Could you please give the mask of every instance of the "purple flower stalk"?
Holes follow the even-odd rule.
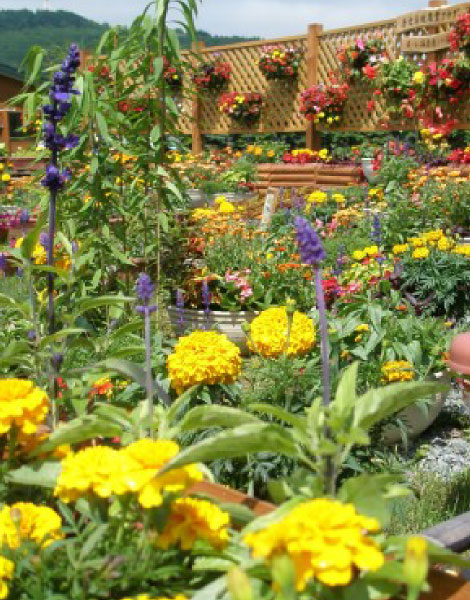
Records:
[[[178,309],[178,323],[181,330],[182,330],[184,322],[183,312],[184,306],[184,297],[183,292],[179,289],[177,289],[176,294],[176,305]]]
[[[7,266],[7,254],[5,253],[0,253],[0,273],[1,271],[4,275],[6,274]]]
[[[295,224],[297,240],[302,261],[313,266],[317,266],[326,258],[326,254],[318,234],[313,229],[308,221],[304,217],[297,216],[295,219]]]
[[[20,224],[20,225],[24,226],[28,224],[30,220],[30,214],[28,210],[24,209],[20,212],[19,220]]]
[[[69,169],[60,170],[59,165],[59,154],[62,149],[75,147],[78,142],[78,138],[71,134],[65,137],[57,128],[58,124],[65,116],[71,105],[71,97],[79,92],[74,88],[75,74],[80,65],[80,53],[77,45],[71,43],[68,53],[61,66],[60,70],[53,74],[53,82],[49,89],[50,104],[43,106],[43,114],[46,121],[43,131],[45,145],[51,152],[50,162],[46,168],[46,174],[40,183],[49,189],[50,193],[49,206],[49,223],[47,257],[48,266],[54,266],[54,245],[57,195],[71,175]],[[55,325],[55,320],[53,296],[54,290],[54,275],[51,271],[48,275],[48,304],[49,334],[54,333]]]
[[[372,234],[371,236],[373,241],[378,245],[380,245],[382,241],[382,225],[380,216],[378,213],[374,213],[373,223],[372,228]]]
[[[320,267],[321,262],[326,258],[326,253],[318,235],[313,229],[308,221],[302,217],[298,216],[295,219],[295,224],[297,240],[302,262],[309,264],[314,268],[315,278],[315,286],[321,338],[322,371],[323,393],[323,404],[328,405],[330,401],[330,388],[329,349],[326,314],[326,307]]]
[[[155,304],[149,304],[152,298],[154,293],[154,285],[148,275],[144,273],[140,274],[136,284],[136,293],[137,297],[143,304],[136,307],[137,312],[145,315],[149,315],[156,311],[157,307]]]

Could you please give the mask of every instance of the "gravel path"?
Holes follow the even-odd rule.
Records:
[[[449,395],[442,412],[431,428],[421,435],[410,450],[413,455],[419,454],[423,456],[413,467],[414,471],[434,472],[445,479],[449,479],[457,474],[470,468],[470,410],[462,403],[460,390],[454,389]]]

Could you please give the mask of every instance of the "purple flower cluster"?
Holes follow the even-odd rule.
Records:
[[[138,278],[136,285],[136,291],[137,297],[143,304],[136,307],[137,312],[145,315],[149,315],[157,310],[157,305],[151,305],[150,302],[153,296],[154,292],[154,286],[149,276],[145,273],[141,273]]]
[[[326,254],[318,234],[313,229],[308,221],[304,217],[297,216],[295,219],[295,223],[296,233],[299,250],[303,263],[309,264],[313,266],[317,266],[326,258]]]
[[[43,114],[47,121],[43,129],[45,145],[52,153],[52,162],[46,167],[46,175],[41,182],[43,186],[47,187],[52,191],[59,191],[70,177],[70,170],[60,171],[57,165],[57,155],[59,151],[77,146],[79,139],[76,135],[71,134],[64,136],[57,129],[57,124],[64,118],[71,106],[71,96],[79,93],[74,87],[76,70],[80,67],[80,53],[77,45],[73,44],[69,47],[68,53],[62,64],[61,69],[54,74],[52,84],[49,91],[49,95],[51,102],[43,107]]]
[[[372,227],[372,234],[371,236],[373,241],[378,245],[380,245],[382,241],[382,225],[380,216],[378,213],[374,213],[374,217]]]

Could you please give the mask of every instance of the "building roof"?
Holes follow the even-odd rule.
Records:
[[[0,76],[3,76],[21,82],[23,82],[23,78],[17,70],[9,65],[2,63],[0,63]]]

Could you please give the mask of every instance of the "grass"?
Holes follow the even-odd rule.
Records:
[[[470,510],[470,469],[456,476],[447,482],[434,473],[415,473],[409,483],[415,495],[395,500],[391,522],[388,528],[390,533],[399,535],[403,534],[416,533],[459,515]]]

